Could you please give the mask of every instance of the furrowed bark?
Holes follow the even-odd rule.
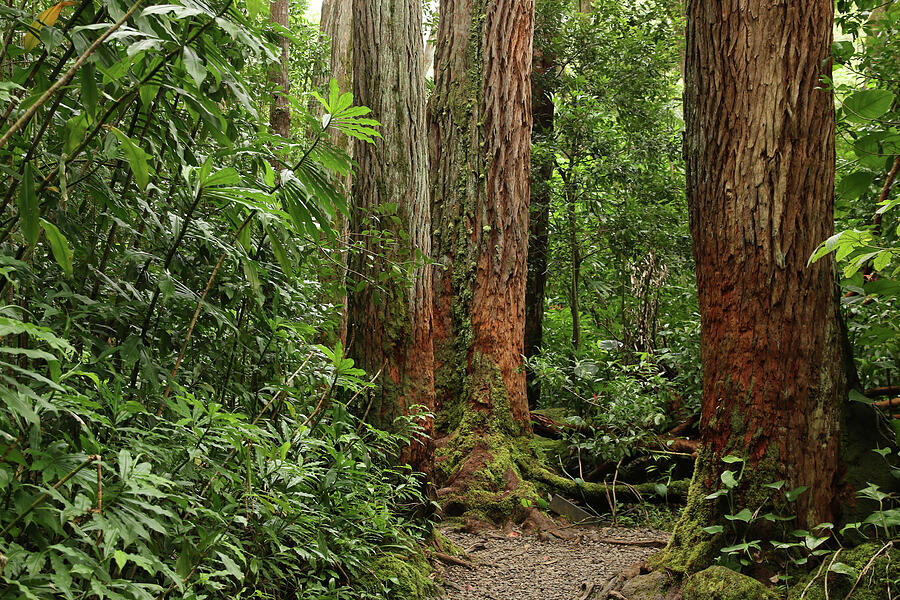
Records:
[[[684,571],[702,569],[715,554],[717,541],[700,528],[721,521],[725,507],[704,497],[719,488],[723,455],[734,454],[746,460],[747,469],[733,504],[753,510],[772,494],[761,485],[783,479],[787,489],[808,486],[797,502],[798,528],[834,520],[833,504],[838,493],[839,407],[846,387],[841,369],[841,344],[832,265],[827,259],[807,266],[807,261],[818,244],[832,234],[833,190],[835,160],[833,99],[821,78],[830,77],[833,6],[830,1],[744,3],[737,0],[692,0],[688,6],[685,94],[687,190],[697,272],[702,331],[703,393],[701,424],[701,450],[687,507],[665,556],[670,567]]]
[[[443,452],[444,474],[454,495],[476,486],[493,494],[513,493],[521,482],[510,461],[497,456],[503,451],[500,438],[529,432],[529,413],[521,358],[524,350],[525,297],[532,116],[531,95],[533,0],[441,1],[435,69],[435,89],[431,103],[432,209],[434,255],[439,264],[435,274],[434,331],[436,362],[436,387],[444,427],[453,431]]]
[[[413,405],[423,405],[428,412],[434,407],[433,351],[431,340],[431,266],[423,262],[431,253],[429,196],[427,182],[424,57],[421,2],[417,0],[353,0],[353,83],[356,102],[371,108],[382,136],[373,144],[356,140],[352,151],[359,166],[352,181],[353,201],[350,230],[355,249],[350,258],[349,330],[350,354],[360,367],[371,373],[382,372],[371,395],[370,421],[382,428],[392,429],[395,417],[408,413]],[[404,458],[423,471],[430,471],[430,452],[423,438],[413,443]],[[377,285],[367,283],[398,266],[411,266],[411,282],[405,277],[391,277]],[[431,435],[432,419],[421,419],[426,435]],[[357,272],[366,278],[355,282]]]

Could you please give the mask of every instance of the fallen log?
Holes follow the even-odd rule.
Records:
[[[868,389],[864,391],[864,395],[870,398],[888,396],[900,395],[900,386],[881,386]]]
[[[667,486],[666,494],[662,497],[658,492],[657,483],[649,482],[632,485],[624,483],[611,484],[603,482],[598,483],[578,481],[555,474],[535,461],[521,461],[520,466],[528,478],[541,482],[553,489],[573,498],[581,498],[606,503],[615,495],[616,501],[643,502],[664,502],[668,500],[684,501],[687,497],[690,480],[686,479],[674,481]]]
[[[888,409],[893,408],[900,408],[900,397],[895,398],[889,398],[873,402],[872,405],[879,408],[884,408]]]

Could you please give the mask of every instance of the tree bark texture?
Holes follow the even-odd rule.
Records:
[[[352,0],[323,0],[321,8],[320,31],[329,44],[330,53],[328,75],[319,83],[318,88],[326,88],[332,77],[337,81],[339,89],[343,92],[352,91],[353,86],[352,75]],[[335,227],[338,232],[342,250],[339,256],[336,275],[325,279],[325,284],[333,284],[336,279],[343,283],[346,277],[347,254],[346,249],[349,243],[349,221],[340,212],[336,218]],[[347,325],[348,310],[346,294],[341,293],[338,298],[329,298],[341,307],[341,315],[337,330],[333,335],[345,346],[347,342]],[[333,128],[329,139],[334,146],[346,152],[352,159],[352,149],[349,137]],[[348,174],[341,182],[345,191],[349,192],[351,185],[352,175]],[[316,110],[322,110],[317,102]]]
[[[341,92],[351,91],[353,86],[352,75],[353,58],[352,53],[352,0],[323,0],[321,10],[320,30],[329,42],[330,51],[329,72],[328,79],[335,78]],[[335,145],[349,152],[350,146],[347,136],[334,131],[332,140]],[[328,80],[321,82],[319,87],[327,86]]]
[[[533,158],[529,214],[529,237],[527,261],[526,303],[524,356],[528,359],[539,354],[543,336],[543,322],[547,276],[547,255],[549,243],[549,217],[552,191],[551,182],[554,170],[553,157],[548,152]],[[552,73],[556,62],[550,52],[539,50],[536,44],[534,51],[532,89],[533,131],[532,138],[534,142],[541,143],[552,137],[554,124],[554,106],[552,100]],[[537,408],[541,392],[540,383],[531,370],[526,369],[526,386],[529,409]],[[541,23],[536,23],[535,38],[536,43],[541,33]]]
[[[350,258],[349,330],[350,354],[359,366],[371,374],[382,372],[370,394],[369,421],[389,430],[397,416],[408,412],[413,405],[422,405],[430,412],[434,405],[433,354],[431,336],[432,289],[431,266],[423,263],[431,252],[425,107],[424,51],[422,33],[422,9],[420,0],[353,0],[353,76],[355,101],[372,109],[372,116],[381,123],[381,136],[373,145],[356,140],[353,150],[358,167],[352,183],[351,237],[356,249]],[[427,472],[431,453],[421,441],[412,444],[407,461]],[[379,274],[394,273],[394,265],[412,265],[411,280],[397,276],[380,281]],[[421,421],[430,437],[432,420],[426,419]]]
[[[503,412],[520,432],[529,429],[529,413],[521,358],[524,348],[525,298],[531,134],[532,126],[531,85],[534,0],[441,0],[434,88],[431,107],[432,211],[434,255],[439,265],[435,272],[434,325],[438,397],[443,407],[460,400],[465,402],[464,411]]]
[[[742,2],[738,0],[691,0],[688,5],[685,95],[687,190],[701,313],[703,381],[701,452],[689,501],[669,548],[669,556],[688,570],[705,567],[702,547],[709,548],[709,537],[699,529],[721,519],[724,505],[703,498],[720,487],[721,457],[730,453],[745,459],[747,466],[733,505],[753,509],[772,493],[761,485],[785,479],[787,489],[808,486],[797,502],[798,528],[833,520],[832,504],[838,491],[839,407],[845,390],[841,368],[841,342],[832,263],[824,259],[807,267],[808,257],[833,231],[833,190],[835,159],[833,98],[821,80],[831,75],[832,0]]]
[[[280,59],[277,65],[271,65],[269,73],[269,80],[273,90],[273,100],[270,106],[270,125],[273,132],[285,138],[290,137],[291,121],[288,97],[289,89],[288,62],[289,58],[289,38],[279,35],[278,42],[280,53]],[[270,3],[270,21],[286,28],[289,28],[289,0],[275,0]]]

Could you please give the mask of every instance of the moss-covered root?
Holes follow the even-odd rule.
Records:
[[[682,600],[778,600],[779,596],[757,580],[721,566],[713,566],[692,575],[686,581],[682,591]]]
[[[363,587],[369,592],[375,594],[386,593],[386,597],[392,600],[424,600],[434,597],[437,592],[437,587],[429,577],[432,570],[422,554],[416,553],[408,555],[388,554],[375,558],[370,566],[370,575],[362,581]]]
[[[656,484],[650,482],[633,485],[618,484],[614,486],[602,483],[580,482],[555,474],[544,467],[531,457],[525,457],[520,464],[521,469],[528,478],[541,483],[552,490],[561,492],[574,497],[605,502],[611,499],[614,493],[617,501],[631,501],[682,500],[687,496],[689,485],[687,480],[680,480],[669,483],[666,497],[660,497],[655,488]]]
[[[900,580],[900,551],[880,542],[873,542],[840,551],[837,557],[826,558],[829,563],[834,558],[835,564],[840,563],[844,568],[839,569],[840,573],[833,570],[821,574],[818,569],[799,579],[791,589],[789,595],[790,600],[798,600],[802,597],[806,600],[844,599],[849,596],[851,600],[882,600],[892,597],[900,597],[897,581]],[[828,584],[828,595],[825,590],[826,576]]]
[[[519,466],[523,440],[495,432],[457,430],[436,453],[435,464],[438,480],[444,482],[437,494],[446,516],[457,517],[465,515],[489,522],[502,523],[511,518],[521,520],[525,516],[527,509],[539,501],[535,486],[523,477]]]
[[[700,468],[696,469],[687,494],[687,504],[674,530],[669,543],[663,551],[650,558],[650,566],[655,569],[664,568],[681,576],[686,576],[706,568],[711,564],[722,544],[720,535],[713,536],[702,529],[715,523],[714,504],[706,499],[707,492],[703,481],[705,477]]]

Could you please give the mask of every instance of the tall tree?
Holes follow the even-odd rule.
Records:
[[[685,96],[687,187],[701,310],[703,382],[700,452],[687,507],[665,555],[671,568],[690,572],[708,565],[720,540],[701,529],[722,521],[725,499],[706,499],[722,485],[721,473],[729,466],[735,475],[742,471],[721,461],[728,454],[745,460],[743,476],[732,491],[734,505],[754,509],[773,493],[761,485],[784,480],[786,489],[809,488],[797,501],[798,526],[802,528],[832,520],[838,469],[839,405],[844,389],[841,367],[841,345],[832,264],[824,260],[807,267],[807,262],[817,245],[832,233],[834,169],[835,165],[833,97],[821,80],[831,76],[832,0],[787,3],[773,0],[750,4],[733,0],[693,0],[688,3]]]
[[[359,166],[352,182],[353,197],[350,233],[355,250],[350,254],[348,339],[351,357],[370,374],[381,373],[371,394],[370,420],[380,427],[390,428],[395,418],[417,404],[433,409],[434,384],[431,333],[432,290],[430,265],[424,263],[431,253],[425,108],[424,45],[422,33],[422,6],[420,0],[353,0],[353,84],[356,101],[371,108],[380,125],[381,136],[374,144],[358,141],[352,151]],[[408,458],[412,464],[427,471],[431,453],[420,443],[413,443]],[[403,276],[384,279],[379,275],[395,273],[398,265],[412,266],[411,281]],[[431,434],[431,419],[423,421],[427,434]]]
[[[353,86],[352,77],[352,0],[323,0],[321,7],[320,32],[329,45],[329,62],[327,75],[319,83],[319,88],[325,88],[332,77],[336,80],[341,91],[351,91]],[[341,251],[335,265],[336,272],[325,275],[322,280],[330,290],[338,282],[338,292],[325,300],[340,306],[340,320],[335,331],[328,336],[345,345],[347,340],[348,298],[342,287],[346,280],[346,270],[348,258],[346,250],[349,243],[349,221],[341,214],[337,214],[335,228],[339,234],[338,239],[341,247]],[[352,157],[353,148],[347,135],[335,129],[331,131],[330,140],[332,144]],[[341,182],[345,190],[350,191],[352,174],[348,173]]]
[[[446,427],[454,430],[438,458],[447,484],[443,493],[464,498],[464,490],[477,488],[511,497],[521,481],[510,461],[492,469],[493,464],[510,453],[498,447],[498,435],[515,436],[531,429],[522,362],[524,331],[531,131],[532,127],[531,85],[534,0],[488,0],[483,2],[441,1],[435,66],[435,88],[432,98],[431,143],[433,195],[432,210],[434,259],[440,264],[435,273],[434,336],[437,369],[436,385]]]
[[[532,159],[532,174],[529,211],[530,215],[527,269],[524,356],[530,358],[538,355],[543,338],[543,317],[545,310],[545,298],[549,236],[549,220],[552,191],[551,182],[554,170],[554,156],[549,152],[538,152]],[[556,61],[553,50],[552,39],[556,33],[557,20],[553,18],[560,8],[556,2],[543,2],[538,5],[535,24],[532,80],[533,146],[546,145],[553,133],[554,107],[552,98]],[[526,369],[526,383],[529,408],[536,408],[540,397],[540,383],[531,370]]]
[[[290,136],[291,122],[288,94],[290,86],[288,71],[289,51],[290,42],[286,36],[278,35],[277,37],[280,54],[279,63],[270,67],[269,80],[274,90],[273,101],[270,106],[270,125],[274,133],[286,138]],[[289,0],[275,0],[270,3],[270,21],[285,28],[289,27],[290,5]]]

